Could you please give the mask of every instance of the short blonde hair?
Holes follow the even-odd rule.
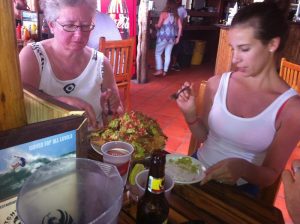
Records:
[[[52,22],[56,20],[58,17],[60,9],[61,9],[64,7],[80,5],[84,4],[88,6],[91,10],[92,14],[93,17],[96,11],[97,4],[96,0],[40,0],[40,6],[44,13],[45,18],[48,22]]]

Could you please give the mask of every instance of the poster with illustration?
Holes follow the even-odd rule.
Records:
[[[55,160],[63,158],[76,157],[76,129],[59,134],[26,143],[8,148],[0,150],[0,224],[19,223],[21,222],[17,219],[16,208],[16,197],[26,179],[38,168]]]

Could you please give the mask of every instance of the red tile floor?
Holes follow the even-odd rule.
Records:
[[[190,81],[198,84],[201,80],[205,80],[213,75],[213,67],[207,63],[199,66],[192,66],[188,68],[184,68],[183,70],[178,72],[174,71],[170,71],[166,77],[154,77],[149,73],[154,71],[153,70],[149,71],[148,78],[148,82],[144,84],[136,84],[133,80],[131,87],[131,95],[132,109],[135,110],[140,111],[154,118],[158,121],[164,132],[169,137],[166,146],[166,150],[169,152],[176,153],[187,154],[188,147],[190,136],[190,132],[185,122],[183,117],[176,104],[175,101],[170,99],[170,95],[178,90],[184,81]],[[285,205],[283,190],[282,186],[281,186],[275,202],[275,206],[281,209],[286,224],[293,224],[287,212]],[[296,148],[287,166],[290,167],[290,161],[294,158],[300,158],[300,149]]]

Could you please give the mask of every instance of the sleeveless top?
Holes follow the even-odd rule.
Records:
[[[39,66],[41,78],[39,86],[39,90],[41,90],[46,93],[52,96],[67,96],[76,97],[81,99],[89,103],[93,108],[96,114],[97,121],[102,125],[102,110],[100,102],[101,92],[101,86],[103,78],[103,63],[104,57],[102,53],[97,51],[93,49],[90,59],[86,67],[81,74],[77,77],[73,79],[67,80],[61,80],[57,78],[52,69],[51,64],[45,50],[40,42],[32,43],[31,45],[37,59]]]
[[[177,34],[177,23],[173,13],[168,13],[168,17],[164,20],[162,25],[158,31],[157,32],[157,41],[162,42],[162,41],[166,41],[171,44],[174,44]]]
[[[209,113],[208,118],[209,132],[206,140],[198,150],[197,155],[198,158],[203,164],[207,168],[222,160],[229,158],[242,158],[256,165],[261,166],[266,155],[267,149],[273,140],[276,131],[275,126],[276,116],[280,108],[288,99],[297,94],[297,92],[293,89],[289,89],[278,97],[266,108],[260,113],[254,117],[246,118],[239,117],[231,113],[227,109],[226,102],[228,85],[231,73],[224,73],[221,78],[217,91],[214,98],[212,107]]]

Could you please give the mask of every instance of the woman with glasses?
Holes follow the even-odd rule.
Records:
[[[118,114],[123,113],[123,108],[121,104],[118,91],[109,61],[102,53],[90,48],[86,46],[90,33],[94,27],[93,21],[96,10],[96,0],[41,0],[40,4],[43,11],[51,32],[54,36],[53,38],[30,44],[23,48],[19,55],[22,81],[46,93],[63,102],[81,109],[85,110],[89,120],[90,127],[95,129],[102,126],[104,117],[109,111]]]

